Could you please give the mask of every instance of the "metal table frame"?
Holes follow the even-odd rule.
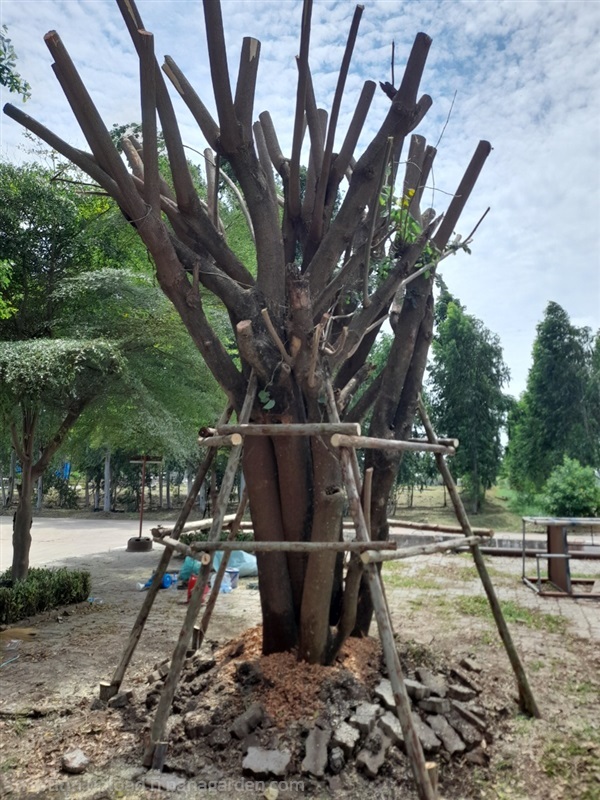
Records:
[[[538,594],[544,596],[600,599],[600,591],[577,591],[577,587],[594,587],[596,579],[572,579],[570,573],[570,560],[573,556],[569,553],[568,542],[568,530],[580,527],[588,527],[592,532],[594,528],[600,528],[600,518],[562,518],[540,517],[522,517],[522,582]],[[526,544],[525,539],[527,522],[546,526],[547,548],[545,552],[536,553],[536,578],[528,577],[526,573]],[[542,578],[540,564],[542,559],[548,562],[548,578]],[[544,588],[544,582],[548,583],[552,588]]]

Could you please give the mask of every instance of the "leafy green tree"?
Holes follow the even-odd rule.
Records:
[[[8,37],[8,31],[5,24],[0,29],[0,84],[7,87],[10,93],[19,94],[25,102],[31,95],[31,86],[20,75],[16,70],[16,65],[17,57],[11,41]]]
[[[94,340],[48,339],[0,342],[0,416],[11,433],[12,443],[21,464],[21,483],[19,489],[19,500],[14,520],[12,572],[14,579],[25,579],[29,565],[29,552],[31,543],[32,493],[35,481],[44,472],[69,431],[86,406],[104,390],[109,378],[119,374],[123,367],[120,353],[114,343],[98,339]],[[45,443],[39,456],[35,445],[38,424],[42,415],[48,425],[48,415],[55,422],[53,434]]]
[[[486,490],[494,484],[501,464],[502,450],[500,435],[505,422],[509,400],[502,390],[509,377],[498,337],[487,329],[479,319],[465,313],[465,308],[447,293],[443,293],[438,305],[437,330],[433,342],[433,363],[431,367],[428,388],[433,417],[439,434],[459,438],[460,446],[449,464],[454,476],[462,479],[474,512],[478,511]]]
[[[555,467],[561,464],[565,455],[578,460],[585,465],[600,464],[600,386],[598,366],[600,349],[597,336],[594,345],[589,329],[573,326],[566,312],[555,301],[547,305],[544,318],[537,327],[537,335],[533,347],[533,358],[528,377],[526,390],[509,418],[509,444],[507,456],[507,465],[509,480],[512,486],[521,491],[539,491]]]
[[[600,512],[600,478],[590,466],[584,467],[577,460],[564,456],[563,463],[554,469],[545,484],[543,490],[543,498],[544,510],[551,515],[559,517],[596,517]]]
[[[132,428],[153,427],[173,444],[191,435],[190,410],[198,400],[199,378],[207,372],[174,311],[148,276],[145,250],[127,223],[107,198],[79,193],[72,184],[52,182],[50,174],[37,166],[17,167],[0,164],[0,260],[11,268],[6,297],[15,311],[0,322],[0,412],[22,466],[19,500],[14,523],[13,576],[20,579],[27,574],[30,542],[32,484],[42,474],[83,412],[107,393],[117,377],[123,384],[120,409],[112,399],[113,416],[121,419],[121,437],[127,424]],[[186,435],[176,419],[186,400],[188,410]],[[166,413],[159,402],[169,395],[172,410]],[[179,350],[189,356],[183,370]],[[190,374],[189,382],[176,379],[179,373]]]

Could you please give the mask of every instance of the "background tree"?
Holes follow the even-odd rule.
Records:
[[[19,94],[25,102],[31,95],[31,86],[20,75],[16,69],[16,65],[17,57],[11,41],[8,37],[8,31],[6,25],[2,25],[0,29],[0,84],[8,88],[9,92]]]
[[[42,475],[82,414],[80,435],[105,447],[141,452],[160,451],[181,457],[190,453],[200,423],[212,419],[222,401],[218,387],[186,333],[177,314],[147,273],[147,256],[137,237],[109,199],[76,191],[73,183],[51,181],[51,174],[36,166],[18,168],[1,164],[0,213],[0,256],[10,268],[7,296],[14,311],[0,323],[0,361],[2,412],[22,467],[22,484],[15,520],[13,575],[21,578],[27,570],[32,484]],[[107,380],[113,374],[119,381]]]
[[[215,156],[228,162],[240,188],[252,224],[257,273],[248,268],[229,245],[209,178],[206,201],[197,194],[164,78],[154,57],[154,42],[132,1],[117,0],[140,59],[143,149],[127,138],[122,144],[132,172],[128,172],[56,32],[44,37],[92,154],[75,149],[11,105],[4,110],[89,174],[122,207],[154,259],[158,279],[211,370],[236,409],[240,410],[253,372],[260,390],[251,421],[280,423],[360,420],[372,409],[370,432],[378,438],[401,439],[410,435],[432,333],[433,317],[433,276],[491,147],[481,142],[442,220],[419,206],[436,151],[420,135],[410,138],[404,182],[397,196],[394,190],[404,144],[433,102],[418,92],[431,40],[418,33],[399,87],[385,86],[392,103],[368,147],[355,158],[354,153],[376,86],[367,80],[338,153],[333,152],[339,113],[362,10],[356,9],[330,113],[316,107],[308,62],[312,4],[307,0],[303,12],[291,157],[283,156],[270,115],[264,111],[253,125],[254,93],[261,43],[244,39],[236,88],[230,82],[220,2],[203,3],[218,123],[169,56],[163,69],[185,101]],[[256,539],[335,540],[341,538],[344,498],[341,456],[326,437],[246,437],[243,458]],[[300,658],[329,664],[350,630],[367,630],[371,614],[367,594],[357,612],[357,568],[344,584],[341,561],[334,556],[269,553],[258,556],[264,653],[299,648]],[[398,456],[368,453],[364,463],[373,467],[372,534],[376,540],[388,536],[386,506],[397,475]],[[352,389],[366,374],[369,354],[385,319],[389,318],[394,335],[388,360],[361,398],[352,404]],[[205,291],[214,294],[227,309],[240,360],[225,348],[205,311]],[[159,171],[156,112],[167,148],[172,186]],[[304,196],[300,192],[300,161],[305,130],[310,139]],[[350,180],[343,202],[335,214],[338,189],[348,173]],[[272,168],[278,171],[283,189],[283,215]]]
[[[458,437],[460,444],[456,454],[450,461],[450,468],[455,478],[461,478],[466,492],[470,497],[472,511],[477,514],[486,490],[495,483],[502,459],[501,431],[505,423],[510,400],[501,391],[509,378],[498,337],[485,328],[481,321],[465,313],[465,309],[449,293],[443,292],[437,307],[437,329],[433,342],[433,357],[428,384],[428,394],[437,431],[442,435]]]
[[[600,465],[600,410],[597,366],[599,355],[598,337],[593,341],[589,329],[573,326],[566,312],[556,302],[550,302],[538,327],[526,389],[509,420],[509,444],[507,456],[508,477],[511,485],[521,491],[539,491],[554,468],[561,464],[565,455],[585,465]]]

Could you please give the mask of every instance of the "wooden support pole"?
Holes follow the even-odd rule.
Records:
[[[525,671],[513,642],[477,541],[470,548],[491,609],[501,639],[504,645],[516,678],[519,695],[519,704],[522,711],[537,719],[541,716],[529,684]],[[448,466],[441,455],[435,455],[438,468],[444,480],[453,504],[456,515],[466,536],[473,535],[469,520]],[[436,436],[421,398],[420,397],[418,409],[430,443],[436,442]]]
[[[179,535],[182,533],[192,532],[210,529],[213,522],[213,518],[207,518],[205,519],[189,523],[187,523],[179,528]],[[158,539],[168,535],[172,536],[176,526],[168,527],[159,526],[151,529],[151,534]],[[225,527],[230,524],[235,520],[236,514],[225,515],[223,522]]]
[[[372,489],[372,482],[374,469],[371,467],[366,469],[362,488],[362,504],[366,527],[369,534],[369,539],[371,536],[371,511]]]
[[[141,637],[147,619],[155,599],[162,585],[162,581],[167,569],[173,552],[173,548],[166,548],[161,557],[131,632],[120,661],[109,683],[103,681],[100,685],[100,700],[107,701],[118,692],[129,664]],[[191,488],[171,533],[173,540],[177,540],[181,533],[214,458],[217,450],[210,450],[205,457],[199,467]],[[223,413],[219,422],[223,424],[228,420],[232,412],[232,408],[228,406]]]
[[[291,423],[287,424],[244,424],[217,426],[217,434],[222,435],[233,433],[244,435],[289,436],[313,436],[337,434],[360,435],[361,426],[357,423]]]
[[[194,626],[192,640],[192,649],[197,650],[201,647],[216,603],[222,582],[224,576],[229,562],[230,552],[225,550],[215,577],[210,596],[203,615],[200,624]],[[228,537],[230,543],[237,536],[248,499],[248,495],[247,488],[245,487],[232,525]]]
[[[436,441],[439,444],[457,449],[459,446],[459,439],[455,438],[449,438],[437,437]],[[420,438],[409,438],[408,441],[415,443],[428,443],[428,439]]]
[[[392,540],[373,542],[320,542],[258,541],[238,541],[194,542],[189,546],[165,536],[154,539],[156,543],[175,550],[187,556],[198,558],[201,553],[212,553],[218,550],[228,553],[239,550],[250,553],[263,552],[290,552],[307,553],[328,551],[339,552],[364,552],[368,550],[378,551],[383,550],[397,551],[397,542]]]
[[[392,440],[352,435],[347,435],[336,433],[331,436],[331,443],[333,447],[349,447],[395,451],[433,452],[448,455],[455,455],[454,448],[438,444],[423,443],[419,444],[413,442],[402,440]]]
[[[428,773],[422,747],[413,722],[411,704],[406,690],[380,574],[376,564],[366,564],[365,570],[387,669],[390,679],[397,712],[405,742],[406,750],[417,786],[419,800],[436,800],[436,794],[433,789]],[[354,473],[353,459],[350,452],[346,447],[342,447],[340,453],[343,475],[351,511],[356,527],[357,538],[365,543],[370,541]],[[338,414],[331,384],[327,384],[328,411],[331,419],[337,422]]]
[[[166,724],[171,710],[173,699],[191,638],[194,625],[202,603],[203,593],[211,571],[211,563],[201,566],[196,584],[193,588],[185,617],[171,661],[169,672],[166,678],[150,732],[150,739],[144,754],[144,766],[152,765],[156,745],[163,740]],[[241,444],[232,448],[222,481],[220,490],[213,516],[213,522],[209,535],[209,541],[214,542],[218,541],[235,476],[237,471],[241,455]],[[246,395],[239,419],[243,424],[249,417],[255,400],[257,381],[254,372],[250,378]]]
[[[198,442],[199,446],[216,447],[226,446],[231,447],[242,445],[242,436],[236,433],[226,435],[217,435],[206,437],[199,437]]]
[[[462,526],[451,525],[432,523],[424,523],[407,520],[393,519],[387,519],[388,525],[419,530],[435,532],[440,532],[452,534],[464,534]],[[494,530],[487,528],[475,527],[471,527],[472,534],[477,536],[490,538],[494,536]]]
[[[371,549],[364,552],[360,555],[361,561],[366,564],[404,559],[408,558],[467,547],[480,541],[476,535],[469,537],[463,537],[452,540],[425,545],[403,548],[391,553],[379,552]]]

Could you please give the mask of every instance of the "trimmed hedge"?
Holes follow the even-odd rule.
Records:
[[[193,531],[188,533],[182,533],[179,538],[180,541],[188,546],[195,542],[204,542],[208,541],[209,531]],[[237,535],[235,541],[254,541],[254,535],[252,531],[240,531]],[[221,532],[220,539],[222,542],[228,539],[228,531],[226,530]]]
[[[91,577],[89,572],[68,570],[67,568],[50,569],[44,568],[31,568],[26,579],[22,581],[13,581],[10,569],[0,575],[0,624],[9,624],[51,609],[84,601],[88,598],[91,586]]]

